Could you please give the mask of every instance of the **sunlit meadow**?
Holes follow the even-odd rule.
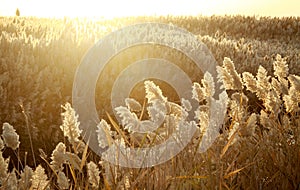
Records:
[[[54,18],[12,17],[0,17],[0,109],[0,119],[2,127],[0,142],[0,189],[7,189],[300,189],[300,120],[299,116],[300,88],[300,17],[286,17],[278,18],[251,16],[159,16],[128,17],[105,19],[70,18]],[[193,34],[209,48],[218,63],[217,71],[218,80],[225,92],[221,98],[226,110],[224,122],[219,131],[220,135],[206,152],[200,154],[197,150],[201,139],[207,129],[209,118],[213,113],[209,109],[217,87],[210,73],[203,73],[195,68],[193,61],[180,52],[161,46],[146,45],[127,49],[112,58],[100,76],[97,83],[95,103],[101,120],[97,127],[105,128],[110,142],[119,141],[125,146],[137,148],[151,146],[163,142],[173,131],[174,126],[189,107],[188,103],[180,100],[171,87],[163,81],[149,79],[136,85],[126,103],[126,107],[117,109],[117,113],[124,116],[123,122],[117,123],[110,105],[110,96],[112,85],[116,77],[126,65],[145,56],[160,57],[163,51],[167,59],[173,62],[188,74],[193,82],[191,89],[194,99],[200,105],[195,114],[197,130],[190,143],[177,155],[167,162],[148,168],[127,168],[110,164],[92,151],[82,137],[78,115],[72,106],[72,87],[76,69],[87,51],[100,39],[111,32],[128,25],[149,21],[170,24],[184,28]],[[161,104],[174,107],[168,111],[168,118],[156,132],[143,135],[131,133],[132,127],[131,123],[153,117],[150,107],[158,113]],[[106,144],[101,141],[103,134],[98,133],[99,147],[105,148]],[[159,100],[160,104],[155,104],[153,100]]]

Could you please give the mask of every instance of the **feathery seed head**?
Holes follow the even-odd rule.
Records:
[[[62,171],[63,169],[63,165],[66,161],[65,157],[66,151],[66,147],[64,143],[60,142],[61,143],[58,143],[56,147],[53,151],[51,156],[52,162],[51,160],[50,165],[54,171]]]
[[[87,165],[87,169],[89,182],[94,188],[99,186],[100,178],[100,172],[98,166],[92,161],[90,161]]]
[[[20,142],[19,141],[19,135],[17,134],[15,129],[8,123],[4,123],[3,126],[3,131],[2,136],[5,143],[7,147],[9,147],[13,149],[14,150],[16,150],[19,146]]]
[[[69,180],[66,176],[64,172],[60,171],[58,173],[57,182],[60,189],[69,189]]]
[[[72,108],[70,103],[66,103],[62,108],[66,111],[61,114],[63,117],[63,123],[60,127],[63,132],[65,137],[68,137],[69,142],[73,144],[75,143],[73,142],[77,142],[79,141],[80,133],[83,131],[79,129],[80,122],[78,120],[78,116],[73,108]]]

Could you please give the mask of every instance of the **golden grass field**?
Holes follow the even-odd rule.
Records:
[[[2,127],[0,142],[0,189],[296,189],[300,190],[300,119],[299,115],[300,89],[300,18],[292,17],[279,18],[234,16],[186,17],[165,16],[163,17],[139,17],[117,18],[109,20],[92,20],[80,18],[51,19],[28,17],[0,17],[0,119]],[[125,50],[113,58],[101,74],[97,83],[95,102],[99,116],[113,125],[118,137],[126,141],[128,146],[142,145],[133,140],[129,132],[114,122],[114,117],[110,118],[106,113],[113,114],[109,104],[112,83],[124,65],[141,58],[146,52],[148,56],[159,57],[162,51],[168,55],[168,59],[187,72],[191,78],[199,86],[198,103],[204,105],[198,116],[200,120],[197,133],[193,139],[184,150],[167,162],[150,168],[137,169],[114,166],[93,153],[79,135],[76,114],[71,105],[72,97],[72,87],[76,69],[88,49],[101,38],[113,31],[132,24],[152,21],[172,24],[188,30],[207,46],[219,64],[218,75],[226,90],[228,97],[227,111],[220,135],[209,149],[203,153],[198,153],[197,148],[202,135],[205,131],[210,114],[205,107],[209,105],[209,99],[214,88],[201,71],[195,69],[192,61],[179,52],[160,46],[142,46]],[[154,80],[155,84],[161,87],[163,95],[171,102],[180,103],[173,90],[168,92],[169,85]],[[142,106],[145,99],[142,82],[136,88],[132,95]]]

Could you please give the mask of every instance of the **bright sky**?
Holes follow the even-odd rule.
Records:
[[[14,16],[16,8],[19,8],[22,16],[57,17],[66,16],[78,17],[76,16],[102,16],[108,18],[123,16],[150,15],[210,15],[214,14],[218,15],[222,15],[226,14],[231,15],[233,14],[269,16],[300,16],[300,0],[77,0],[25,0],[0,0],[0,16]]]

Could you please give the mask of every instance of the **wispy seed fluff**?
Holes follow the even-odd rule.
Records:
[[[164,96],[159,86],[155,85],[155,83],[151,81],[145,81],[144,83],[147,101],[147,102],[149,105],[147,107],[148,114],[151,121],[156,123],[162,120],[164,117],[167,111],[167,103],[168,105],[167,97]]]
[[[204,77],[201,81],[203,87],[198,83],[195,82],[193,85],[192,90],[192,98],[200,102],[213,96],[215,92],[215,86],[214,81],[212,75],[208,72],[207,71],[204,75]]]
[[[30,188],[32,184],[32,179],[33,171],[30,167],[26,165],[23,171],[20,175],[19,184],[19,189],[23,190],[27,189],[31,189]]]
[[[111,136],[114,133],[111,130],[111,126],[103,119],[101,119],[101,120],[97,126],[97,130],[96,130],[98,142],[100,148],[106,148],[104,147],[109,146],[112,141],[113,140]]]
[[[272,77],[271,82],[272,87],[276,93],[277,96],[281,96],[281,94],[287,94],[287,90],[284,90],[284,89],[281,83],[276,79]]]
[[[11,173],[10,173],[8,177],[7,182],[6,188],[10,190],[18,190],[18,183],[15,171],[15,169],[13,169]]]
[[[118,116],[119,114],[120,118],[122,118],[121,122],[124,127],[124,129],[126,129],[130,132],[136,130],[139,125],[139,121],[140,122],[136,114],[131,112],[127,107],[120,106],[115,108]],[[101,123],[104,124],[106,123]]]
[[[204,77],[201,81],[203,86],[203,92],[205,97],[213,97],[215,93],[215,85],[212,75],[208,72],[207,71],[204,75]]]
[[[60,142],[61,143],[58,143],[56,147],[53,151],[51,157],[52,161],[50,163],[51,168],[55,171],[62,171],[63,169],[63,165],[66,161],[65,155],[66,153],[66,145],[65,147],[64,143]]]
[[[0,152],[4,147],[4,143],[1,137],[0,139]]]
[[[250,73],[246,72],[243,73],[243,79],[244,85],[248,88],[246,89],[256,94],[258,98],[264,101],[267,99],[267,95],[270,90],[273,89],[271,85],[270,76],[267,75],[267,72],[265,68],[261,66],[259,66],[256,78]]]
[[[230,142],[231,146],[233,144],[239,140],[239,137],[238,132],[240,128],[240,126],[239,122],[234,122],[232,129],[231,128],[228,134],[228,140],[231,140],[231,144]]]
[[[70,165],[71,165],[72,168],[77,170],[82,171],[81,169],[81,165],[82,161],[77,154],[72,153],[70,152],[66,152],[66,157],[65,155],[66,162]]]
[[[60,189],[69,189],[69,180],[66,176],[64,172],[60,171],[59,171],[57,179],[57,182]]]
[[[5,159],[3,158],[2,151],[0,151],[0,180],[1,184],[6,180],[8,175],[7,171],[8,169],[9,158]]]
[[[225,57],[223,61],[223,63],[222,67],[218,66],[217,65],[217,69],[218,77],[219,81],[223,82],[224,86],[226,90],[242,90],[243,85],[242,84],[242,80],[239,74],[236,72],[235,67],[233,61],[232,62],[230,58]]]
[[[243,72],[245,73],[242,73],[243,81],[244,86],[250,91],[254,93],[256,93],[257,89],[256,80],[254,76],[251,73],[247,72]]]
[[[49,183],[46,173],[45,175],[45,171],[44,168],[40,165],[38,165],[33,173],[32,180],[32,184],[31,189],[50,189],[49,187]]]
[[[256,81],[257,89],[256,94],[261,100],[265,101],[266,97],[267,99],[267,94],[271,88],[270,78],[271,77],[267,75],[267,71],[264,67],[260,66],[259,66],[256,78],[257,78],[257,83]]]
[[[289,75],[288,79],[290,83],[290,87],[288,91],[288,95],[285,95],[283,98],[285,107],[286,107],[287,112],[289,112],[298,111],[299,109],[298,103],[300,102],[300,77],[295,75]]]
[[[130,111],[134,111],[137,112],[142,111],[142,107],[140,103],[134,99],[132,98],[126,98],[125,101],[125,103],[129,110],[130,108]]]
[[[190,111],[192,109],[192,105],[191,105],[190,101],[183,98],[181,100],[182,107],[187,111]]]
[[[209,124],[209,107],[205,105],[201,105],[203,106],[199,106],[197,110],[195,112],[195,119],[199,120],[200,130],[203,134],[206,131]]]
[[[167,102],[167,98],[165,96],[164,97],[160,88],[153,83],[155,82],[149,81],[145,81],[144,83],[146,94],[146,98],[147,98],[149,103],[150,103],[154,100],[158,99],[164,102]]]
[[[300,92],[300,76],[294,75],[289,75],[288,79],[291,85],[290,89],[292,89],[296,91]]]
[[[87,164],[87,168],[89,183],[93,186],[91,187],[97,188],[99,186],[100,178],[100,172],[98,166],[92,161],[91,161]]]
[[[3,126],[3,131],[2,135],[4,142],[8,148],[9,147],[12,148],[14,150],[16,150],[19,146],[20,142],[19,141],[19,135],[17,134],[15,129],[8,123],[4,123]]]
[[[192,88],[192,98],[198,101],[199,102],[203,101],[205,99],[204,94],[202,90],[202,88],[200,84],[196,82],[194,82]]]
[[[289,69],[285,58],[282,58],[281,55],[277,54],[276,57],[276,59],[273,64],[274,71],[274,75],[276,76],[281,83],[286,83],[283,85],[287,86],[287,82],[286,77],[287,77],[289,73]]]
[[[237,121],[242,121],[245,116],[246,111],[248,104],[248,100],[247,96],[242,93],[241,93],[236,92],[231,95],[231,99],[229,103],[230,107],[230,110],[229,115]]]
[[[274,114],[276,115],[280,112],[281,104],[282,106],[282,101],[278,95],[277,95],[276,91],[272,89],[268,92],[266,97],[264,101],[264,106],[265,106],[267,111],[269,111]]]
[[[67,137],[70,143],[74,144],[79,141],[80,133],[83,131],[79,129],[80,122],[78,120],[78,115],[76,115],[75,110],[71,107],[70,103],[66,103],[62,108],[66,111],[61,114],[63,117],[63,123],[60,127],[63,132],[65,137]]]

